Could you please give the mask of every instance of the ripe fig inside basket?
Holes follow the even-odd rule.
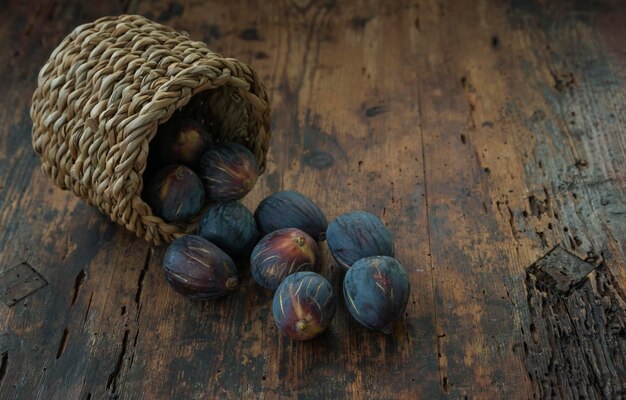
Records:
[[[145,195],[146,200],[151,207],[154,213],[169,222],[176,222],[183,221],[199,213],[204,204],[205,198],[204,188],[200,179],[192,170],[187,167],[179,165],[172,165],[159,170],[150,180],[146,188]]]
[[[208,114],[197,120],[192,117],[194,110],[207,108],[205,103],[218,97],[215,92],[191,101],[189,111],[184,108],[175,113],[170,120],[158,127],[157,133],[150,144],[150,151],[144,178],[146,185],[143,195],[144,199],[151,207],[154,214],[171,223],[190,223],[199,220],[190,218],[197,215],[206,202],[226,202],[241,198],[250,191],[257,181],[260,170],[256,157],[248,148],[236,142],[222,142],[232,137],[228,134],[220,133],[222,128],[218,117]],[[231,205],[224,208],[214,209],[205,220],[204,236],[212,240],[217,240],[231,256],[251,250],[252,242],[257,239],[255,222],[251,213],[244,214],[242,208]],[[223,234],[216,233],[218,229],[210,223],[215,217],[227,222],[225,229],[221,229]],[[190,171],[198,175],[183,184],[180,172],[191,176]],[[234,229],[245,235],[237,239],[233,239]],[[234,226],[233,218],[241,222],[242,226],[238,227]],[[202,194],[198,189],[198,181],[203,185]],[[173,175],[174,165],[177,173]]]
[[[251,151],[242,145],[237,143],[226,143],[219,145],[211,146],[202,156],[200,168],[200,176],[205,186],[207,198],[213,201],[220,201],[237,200],[243,197],[253,188],[257,181],[259,174],[259,169],[256,158]]]
[[[159,165],[181,164],[193,168],[197,167],[203,154],[212,142],[209,132],[198,122],[190,118],[174,117],[164,124],[158,127],[157,133],[150,145],[151,149],[151,153]]]

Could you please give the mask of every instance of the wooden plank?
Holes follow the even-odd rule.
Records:
[[[10,307],[0,306],[0,399],[28,398],[32,399],[75,398],[80,391],[84,374],[84,366],[94,332],[82,331],[85,318],[98,318],[90,313],[90,308],[105,301],[111,268],[104,255],[114,250],[113,236],[118,235],[122,242],[133,242],[132,236],[116,228],[103,216],[66,192],[54,188],[39,169],[39,160],[32,150],[30,135],[31,124],[29,116],[30,100],[40,68],[58,42],[77,25],[107,14],[123,12],[123,3],[100,3],[86,8],[79,2],[66,1],[62,4],[57,2],[10,2],[3,10],[0,23],[3,39],[7,45],[0,50],[3,95],[0,101],[0,188],[0,273],[25,261],[47,281],[47,285]],[[142,250],[146,245],[135,240]]]
[[[595,11],[578,4],[571,7],[563,2],[537,3],[533,2],[432,5],[420,15],[424,59],[420,66],[420,102],[431,110],[423,113],[425,164],[438,328],[447,335],[440,340],[441,372],[445,392],[455,397],[514,398],[540,397],[542,382],[519,373],[529,364],[523,350],[531,338],[523,270],[557,243],[564,242],[583,257],[605,252],[614,254],[609,269],[619,277],[625,266],[620,232],[624,224],[620,216],[609,226],[604,211],[593,206],[601,197],[623,198],[624,180],[619,170],[623,157],[623,125],[611,118],[600,118],[606,109],[613,110],[623,96],[614,90],[625,84],[612,74],[602,79],[612,60],[599,48],[592,17]],[[585,85],[567,87],[567,73],[559,72],[558,82],[549,71],[557,56],[573,65],[595,66],[594,75],[584,80]],[[564,121],[569,124],[570,110],[562,108],[561,101],[576,105],[575,114],[596,120],[581,127],[589,133],[573,140]],[[595,166],[595,176],[581,176],[582,159]],[[623,8],[607,2],[601,12],[624,13]],[[595,147],[598,143],[613,149],[610,157]],[[589,93],[595,93],[594,101],[578,101]],[[611,200],[620,215],[619,201]],[[567,382],[558,383],[567,393]],[[576,194],[569,183],[576,182]]]
[[[0,398],[388,398],[545,398],[550,397],[619,398],[624,395],[624,283],[626,279],[626,167],[624,26],[626,7],[619,1],[579,2],[353,1],[302,0],[269,2],[135,1],[89,5],[69,0],[59,3],[11,2],[0,16],[0,35],[8,45],[0,48],[3,95],[0,105],[0,276],[9,277],[14,266],[26,263],[49,283],[9,306],[0,303]],[[242,264],[243,284],[237,294],[216,302],[191,302],[169,289],[161,274],[162,248],[152,248],[70,194],[54,188],[39,170],[39,163],[30,146],[29,102],[38,69],[60,39],[79,23],[121,12],[140,13],[187,32],[225,55],[251,63],[271,91],[275,131],[267,171],[244,203],[252,209],[265,196],[279,189],[297,189],[314,199],[332,218],[351,209],[366,209],[380,216],[396,238],[397,255],[409,272],[412,290],[406,317],[396,325],[393,337],[369,332],[353,322],[342,305],[329,331],[317,340],[298,344],[279,336],[271,317],[271,295],[254,284]],[[567,274],[566,265],[576,265],[581,272],[556,291],[539,269],[550,263]],[[324,247],[321,269],[340,293],[342,276]],[[568,253],[549,252],[559,243]]]
[[[601,33],[605,28],[600,22],[606,14],[624,15],[624,4],[608,2],[592,9],[582,3],[571,5],[558,3],[519,9],[511,21],[520,27],[519,38],[530,67],[525,74],[529,80],[536,83],[522,90],[530,97],[530,90],[534,91],[533,107],[522,113],[519,118],[535,146],[525,146],[528,160],[525,166],[526,174],[543,187],[544,196],[538,187],[534,192],[555,211],[541,222],[541,215],[535,214],[530,227],[538,234],[543,231],[553,238],[544,239],[544,246],[561,242],[587,260],[607,259],[600,270],[583,284],[584,291],[574,293],[565,301],[568,316],[552,326],[564,333],[555,341],[550,325],[543,325],[547,329],[539,329],[530,301],[531,293],[526,294],[530,315],[522,314],[523,344],[530,352],[523,352],[536,395],[563,397],[578,393],[585,398],[620,398],[624,393],[614,379],[623,380],[624,373],[611,368],[612,361],[623,365],[618,356],[608,357],[599,350],[603,343],[609,343],[612,354],[619,354],[624,345],[623,338],[612,339],[611,332],[604,334],[602,325],[594,326],[594,352],[586,342],[588,321],[600,316],[611,321],[610,325],[619,324],[619,315],[597,306],[601,298],[612,299],[612,305],[618,304],[626,279],[625,243],[626,205],[623,201],[626,183],[623,166],[625,146],[623,90],[617,89],[625,84],[618,60],[607,50]],[[586,354],[583,363],[568,360],[579,367],[563,368],[558,365],[561,350],[568,358],[575,354]],[[577,340],[573,349],[568,343],[573,337]],[[540,27],[533,30],[523,29],[531,26]],[[611,282],[619,288],[610,290]]]
[[[521,373],[525,365],[512,350],[515,338],[516,308],[510,297],[511,286],[517,285],[515,278],[523,269],[523,261],[516,260],[515,240],[511,235],[508,218],[503,218],[496,208],[504,190],[506,196],[518,189],[511,186],[507,172],[520,169],[516,148],[502,144],[509,132],[483,146],[479,137],[481,133],[489,134],[497,118],[481,116],[483,96],[500,107],[508,94],[494,77],[495,73],[492,24],[502,24],[505,16],[503,6],[457,2],[453,4],[423,4],[419,13],[420,52],[423,56],[417,66],[416,78],[419,82],[419,98],[422,110],[421,121],[431,257],[435,298],[440,378],[443,392],[452,398],[530,398],[532,390],[529,380]],[[481,68],[481,77],[467,73],[473,68]],[[484,151],[490,152],[488,160],[481,157]]]

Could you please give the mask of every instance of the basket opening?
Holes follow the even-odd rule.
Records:
[[[240,143],[247,147],[254,153],[254,141],[261,127],[261,119],[254,108],[241,94],[238,89],[227,85],[205,90],[194,95],[186,105],[175,111],[169,119],[160,124],[155,135],[149,144],[149,148],[146,168],[142,176],[143,185],[141,197],[148,204],[146,192],[152,177],[160,170],[168,165],[179,164],[189,167],[199,175],[199,164],[194,164],[170,162],[164,152],[168,151],[169,147],[162,144],[176,134],[179,126],[186,121],[192,121],[201,125],[208,134],[210,143],[215,144],[234,142]],[[177,225],[190,226],[197,222],[199,214],[182,223],[173,223]]]
[[[231,86],[225,85],[215,88],[196,93],[185,106],[179,109],[166,121],[160,124],[155,135],[150,144],[146,169],[143,175],[144,184],[160,167],[164,167],[159,154],[154,148],[153,144],[163,139],[165,135],[171,134],[167,127],[180,121],[190,120],[201,124],[208,133],[212,143],[217,144],[231,142],[236,142],[244,145],[254,152],[253,141],[260,127],[260,120],[251,104],[243,98],[239,91]]]

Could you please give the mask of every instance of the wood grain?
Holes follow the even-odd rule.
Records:
[[[618,0],[582,1],[360,1],[303,0],[259,2],[253,0],[211,1],[133,1],[86,3],[68,0],[59,2],[7,2],[0,17],[2,93],[0,106],[0,274],[7,286],[15,287],[14,266],[26,265],[48,285],[18,286],[25,297],[0,303],[0,399],[201,398],[527,399],[532,398],[622,398],[626,396],[624,294],[626,287],[626,56],[626,6]],[[380,216],[395,237],[397,256],[409,273],[412,292],[405,316],[390,336],[370,332],[356,324],[341,304],[328,332],[311,342],[296,343],[280,336],[271,317],[271,294],[252,283],[245,263],[240,264],[244,282],[236,294],[215,302],[191,302],[169,289],[160,270],[164,248],[154,248],[46,180],[30,144],[29,106],[39,68],[57,43],[77,25],[103,15],[135,12],[189,33],[218,52],[252,64],[271,91],[274,126],[267,171],[244,203],[252,210],[268,193],[293,188],[314,199],[331,219],[344,212],[363,208]],[[552,249],[560,266],[573,264],[581,268],[564,269],[567,285],[557,289],[540,269]],[[340,299],[343,274],[333,263],[324,245],[321,273],[330,279]]]

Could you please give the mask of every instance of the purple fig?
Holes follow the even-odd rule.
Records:
[[[179,222],[187,219],[199,213],[204,204],[205,198],[204,190],[201,181],[195,173],[187,167],[178,165],[172,165],[159,170],[151,179],[146,189],[146,201],[151,207],[154,213],[169,222]]]
[[[201,173],[200,175],[205,187],[208,199],[214,201],[220,201],[237,200],[245,196],[255,186],[259,173],[259,168],[255,157],[251,151],[242,145],[235,143],[228,143],[226,144],[210,147],[202,156],[200,169]]]
[[[180,164],[193,167],[198,165],[203,154],[212,142],[209,134],[200,123],[190,119],[183,119],[177,118],[169,121],[159,127],[156,135],[152,143],[153,148],[161,165]]]
[[[343,284],[344,300],[347,307],[352,316],[362,325],[370,329],[381,331],[387,334],[392,332],[393,322],[401,318],[405,310],[409,295],[410,287],[407,275],[401,264],[392,257],[384,256],[366,257],[355,262],[345,275]]]
[[[176,291],[193,299],[215,299],[225,296],[234,290],[238,285],[239,280],[236,266],[230,257],[216,246],[202,237],[193,235],[187,235],[179,238],[170,244],[165,253],[162,264],[165,271],[166,280]]]
[[[328,223],[325,215],[318,206],[305,196],[295,191],[282,191],[273,194],[264,199],[258,206],[255,212],[255,218],[258,227],[262,234],[267,234],[279,229],[292,227],[297,228],[307,233],[316,240],[323,240]]]
[[[230,202],[218,203],[209,207],[206,211],[199,224],[198,230],[198,234],[216,245],[223,250],[233,258],[238,259],[249,254],[259,237],[259,235],[253,215],[244,205],[237,201],[228,201]]]
[[[275,290],[284,278],[295,272],[314,268],[317,254],[317,244],[309,235],[299,229],[287,228],[272,232],[261,239],[255,247],[251,255],[250,264],[252,277],[260,285],[270,290]]]
[[[383,223],[377,217],[370,213],[362,211],[357,211],[339,215],[328,227],[326,234],[327,243],[330,251],[337,263],[345,268],[349,268],[354,262],[365,257],[381,255],[393,257],[394,255],[393,243],[389,232]]]
[[[314,338],[326,330],[335,315],[337,303],[331,284],[323,277],[313,272],[296,272],[283,280],[275,293],[272,308],[275,322],[279,329],[290,338],[297,340],[306,340]]]

